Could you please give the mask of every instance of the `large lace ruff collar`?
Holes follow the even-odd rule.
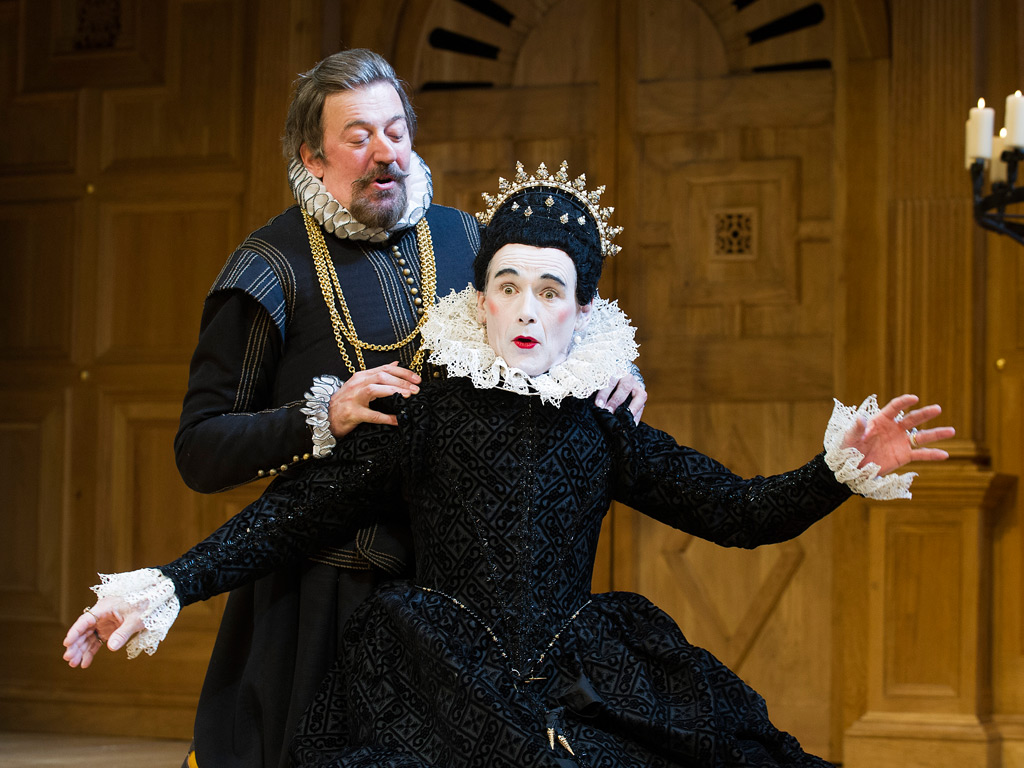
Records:
[[[454,291],[432,308],[421,331],[425,344],[431,350],[429,361],[434,364],[446,366],[449,376],[468,377],[477,389],[498,388],[519,394],[539,396],[543,402],[558,406],[564,397],[586,398],[609,385],[610,380],[627,372],[638,353],[634,328],[616,302],[595,298],[589,324],[579,340],[571,346],[567,359],[538,376],[530,376],[519,369],[510,367],[487,343],[486,330],[477,320],[477,292],[472,285],[458,293]]]
[[[406,210],[398,224],[391,231],[376,227],[368,227],[355,219],[350,212],[337,201],[320,180],[316,177],[298,160],[292,160],[288,169],[289,180],[293,194],[298,204],[328,231],[343,239],[377,242],[385,241],[396,232],[414,226],[424,216],[432,201],[432,182],[429,168],[419,155],[412,151],[409,175],[406,180],[407,196]]]

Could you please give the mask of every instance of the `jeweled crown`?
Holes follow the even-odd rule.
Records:
[[[525,189],[540,187],[557,189],[575,199],[589,213],[597,228],[600,240],[602,256],[607,257],[619,252],[622,247],[611,242],[622,230],[622,226],[614,226],[607,223],[615,208],[599,206],[600,199],[605,190],[603,185],[591,191],[586,190],[586,175],[582,174],[574,180],[570,180],[566,161],[562,161],[557,172],[552,175],[542,162],[534,174],[528,176],[521,161],[516,163],[516,177],[511,181],[499,177],[498,194],[481,193],[487,206],[486,210],[475,214],[476,218],[485,226],[489,224],[497,211],[510,199]],[[522,212],[527,218],[534,213],[528,205]],[[560,220],[564,224],[569,224],[568,216],[563,214]],[[585,222],[582,216],[577,223],[582,226]],[[519,210],[514,201],[512,210]],[[547,206],[553,204],[548,198]]]

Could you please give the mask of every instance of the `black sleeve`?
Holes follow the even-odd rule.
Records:
[[[197,546],[160,570],[173,581],[180,601],[183,606],[234,589],[323,546],[324,538],[350,533],[372,522],[387,524],[392,517],[405,513],[398,478],[401,432],[391,426],[366,424],[353,431],[334,453],[324,460],[304,463],[277,478],[259,499],[238,513]]]
[[[204,307],[199,340],[191,362],[188,388],[174,445],[177,466],[184,481],[193,490],[206,493],[219,491],[254,480],[264,471],[286,465],[312,450],[312,433],[300,410],[305,404],[299,401],[276,408],[270,407],[282,346],[279,332],[265,309],[242,291],[231,290],[212,293]]]
[[[734,474],[718,462],[692,449],[678,445],[669,435],[643,424],[634,425],[628,410],[621,406],[614,415],[598,410],[594,412],[609,434],[613,457],[613,497],[633,508],[680,530],[725,546],[751,548],[794,538],[850,497],[851,491],[836,479],[820,454],[800,468],[778,475],[745,479]]]

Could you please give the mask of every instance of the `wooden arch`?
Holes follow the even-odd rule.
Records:
[[[527,59],[536,56],[556,63],[586,49],[585,16],[620,13],[621,0],[595,3],[590,0],[435,0],[408,4],[397,29],[394,63],[417,91],[510,87],[523,84],[523,72],[536,72]],[[642,15],[654,19],[665,17],[702,27],[700,39],[719,49],[720,68],[717,72],[687,71],[685,57],[666,40],[661,52],[667,57],[681,59],[679,79],[747,73],[831,68],[834,46],[835,0],[680,0],[674,3],[651,0],[630,1],[630,13],[640,7]],[[587,77],[586,68],[552,66],[548,69],[583,83]],[[546,42],[541,47],[532,44],[538,37]],[[563,45],[550,45],[551,41],[561,41]]]

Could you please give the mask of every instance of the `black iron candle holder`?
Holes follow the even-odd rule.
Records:
[[[1018,165],[1024,157],[1024,151],[1016,147],[1002,151],[1001,159],[1007,164],[1007,180],[992,183],[988,194],[984,195],[985,175],[985,158],[977,158],[970,167],[973,187],[974,215],[976,221],[982,228],[1008,236],[1024,245],[1024,214],[1008,213],[1006,209],[1024,201],[1024,187],[1020,188],[1016,187]]]

